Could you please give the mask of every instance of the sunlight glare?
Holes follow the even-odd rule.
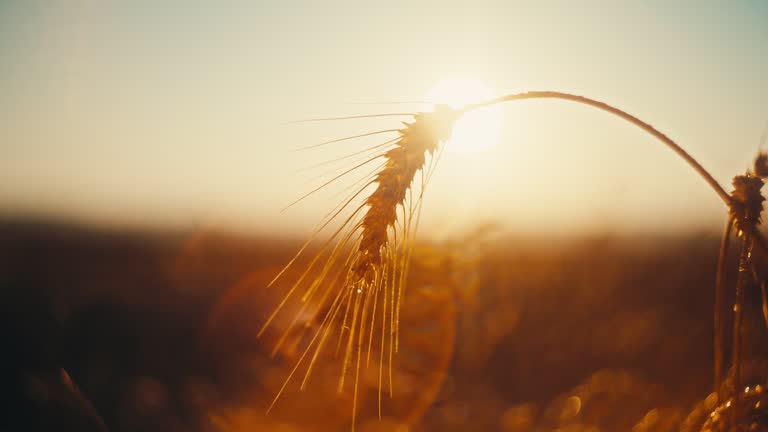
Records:
[[[498,144],[502,122],[502,111],[499,105],[476,110],[465,115],[457,121],[450,139],[446,144],[448,152],[467,153],[479,152],[490,148]],[[480,80],[467,78],[450,78],[438,82],[429,90],[425,98],[427,103],[431,104],[430,111],[436,104],[446,104],[456,109],[468,104],[488,100],[495,96],[491,89]]]

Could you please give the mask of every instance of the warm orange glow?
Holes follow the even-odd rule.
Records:
[[[453,133],[446,148],[451,152],[468,153],[483,151],[498,144],[502,121],[502,112],[500,107],[496,106],[477,110],[467,114],[456,123]],[[426,96],[426,101],[432,105],[446,104],[454,108],[459,108],[465,105],[490,99],[495,96],[491,89],[480,80],[467,78],[450,78],[438,82],[429,90]]]

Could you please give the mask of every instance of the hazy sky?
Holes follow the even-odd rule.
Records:
[[[557,90],[586,95],[619,106],[656,126],[688,149],[724,185],[749,165],[768,119],[768,2],[650,1],[636,2],[558,1],[381,1],[377,2],[285,1],[5,1],[0,2],[0,212],[62,217],[89,222],[173,226],[214,225],[249,230],[306,232],[316,223],[339,190],[330,190],[282,213],[280,209],[318,183],[302,168],[376,141],[367,141],[315,151],[291,151],[299,147],[372,130],[399,126],[393,119],[295,125],[286,122],[309,117],[414,110],[419,105],[359,105],[352,102],[419,101],[437,81],[455,76],[483,80],[497,95],[526,90]],[[514,230],[567,232],[577,230],[648,231],[721,226],[726,210],[708,186],[666,148],[626,123],[590,108],[554,101],[512,103],[504,108],[505,126],[500,144],[488,151],[469,155],[447,153],[438,166],[426,198],[422,228],[443,235],[478,222],[500,222]]]

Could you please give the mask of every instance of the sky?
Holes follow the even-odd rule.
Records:
[[[85,223],[182,228],[213,226],[248,232],[306,234],[346,192],[335,183],[286,210],[282,209],[343,168],[305,169],[313,164],[364,148],[377,140],[352,141],[311,150],[296,150],[331,139],[400,126],[399,119],[383,118],[314,123],[291,123],[296,120],[318,117],[418,111],[424,105],[395,103],[421,101],[439,81],[458,76],[482,81],[497,95],[530,90],[556,90],[588,96],[623,108],[668,134],[698,159],[728,190],[731,177],[744,172],[757,151],[768,121],[768,1],[654,1],[632,2],[510,1],[368,2],[260,1],[0,1],[0,214],[72,220]],[[479,153],[444,153],[429,184],[423,207],[421,229],[443,237],[489,222],[522,233],[671,232],[719,229],[725,221],[725,208],[707,184],[668,149],[631,125],[588,107],[550,100],[517,102],[503,106],[503,127],[498,145]]]

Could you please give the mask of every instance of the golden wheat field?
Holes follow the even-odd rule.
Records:
[[[9,1],[0,4],[0,432],[36,431],[131,432],[428,432],[432,431],[649,432],[750,432],[768,430],[768,241],[763,226],[764,184],[768,176],[768,56],[768,2],[630,1],[356,1]]]
[[[641,430],[645,431],[698,430],[711,410],[713,285],[719,242],[717,234],[648,238],[599,237],[541,242],[488,233],[451,242],[420,245],[415,251],[401,318],[401,345],[393,366],[394,393],[383,402],[381,420],[377,414],[378,367],[364,368],[359,391],[357,430],[463,431],[468,430]],[[305,392],[291,387],[269,415],[264,412],[302,348],[289,343],[271,358],[272,342],[255,337],[269,311],[270,294],[258,290],[293,253],[299,239],[251,238],[216,232],[162,233],[107,231],[72,226],[5,222],[2,227],[3,357],[3,426],[9,430],[105,430],[179,431],[350,430],[350,397],[335,393],[340,364],[331,354],[316,368]],[[745,329],[745,380],[753,384],[765,376],[766,339],[758,299],[751,292]],[[725,279],[735,280],[735,256]],[[74,381],[62,380],[62,370]]]

